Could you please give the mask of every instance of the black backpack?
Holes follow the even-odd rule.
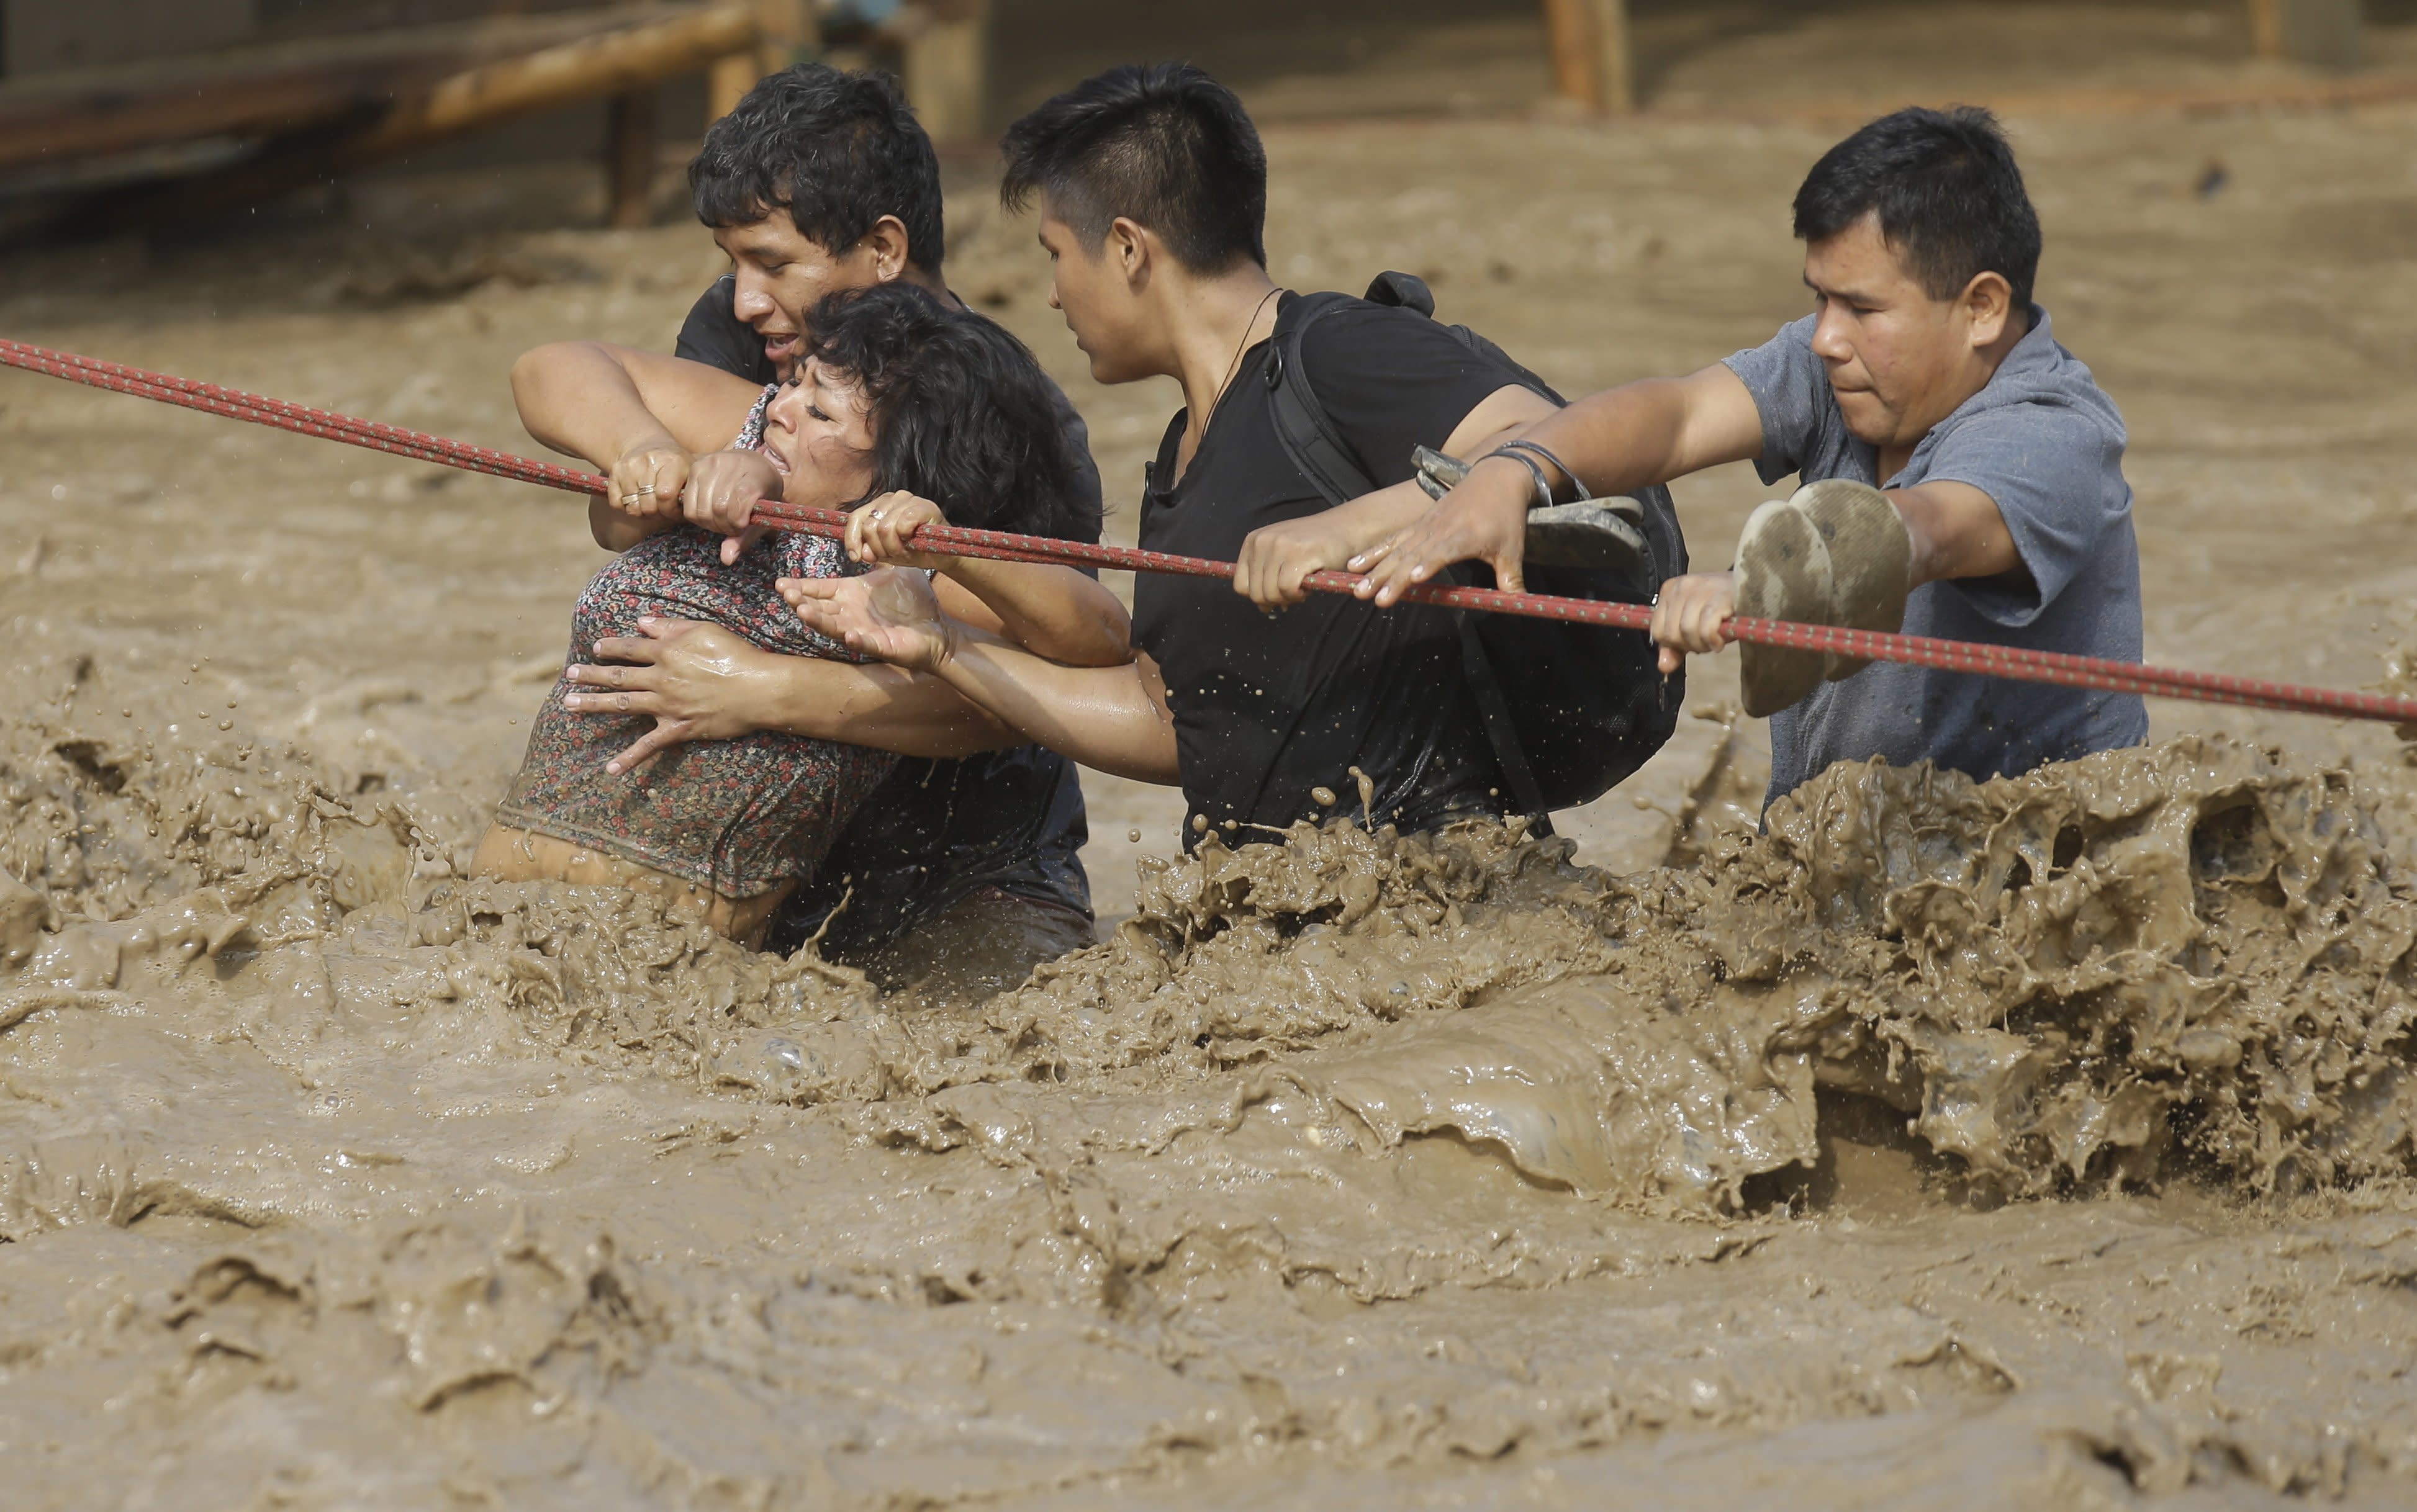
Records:
[[[1538,820],[1537,833],[1549,834],[1548,810],[1589,803],[1638,769],[1672,734],[1684,692],[1684,672],[1663,677],[1652,641],[1638,631],[1479,612],[1452,611],[1459,630],[1466,670],[1491,744],[1518,809]],[[1301,295],[1275,340],[1268,376],[1277,433],[1287,456],[1330,503],[1339,504],[1376,489],[1316,398],[1302,357],[1305,332],[1326,312],[1361,303],[1404,309],[1432,318],[1434,298],[1422,280],[1389,271],[1373,280],[1363,301],[1337,292]],[[1532,592],[1607,601],[1648,602],[1662,582],[1687,571],[1686,546],[1666,488],[1640,491],[1649,559],[1643,582],[1603,569],[1527,565],[1526,582]],[[1485,338],[1459,325],[1443,327],[1467,347],[1499,362],[1522,383],[1559,404],[1562,397]],[[1448,576],[1465,584],[1492,585],[1483,564],[1460,564]]]

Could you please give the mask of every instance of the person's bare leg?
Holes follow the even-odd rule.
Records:
[[[752,897],[733,900],[658,869],[625,860],[559,838],[492,824],[476,849],[472,869],[474,876],[509,882],[551,880],[578,885],[612,885],[667,898],[676,906],[701,911],[708,926],[748,948],[759,948],[772,917],[796,885],[790,882]]]

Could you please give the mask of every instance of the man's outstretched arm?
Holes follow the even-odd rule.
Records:
[[[2002,578],[2029,572],[1999,507],[1988,493],[1968,483],[1941,480],[1885,492],[1905,523],[1911,551],[1908,588],[1938,581]],[[1732,570],[1694,573],[1664,583],[1656,602],[1650,633],[1660,645],[1658,663],[1664,673],[1677,672],[1686,655],[1717,652],[1729,642],[1721,627],[1734,612],[1736,586]]]
[[[1316,514],[1259,528],[1247,537],[1239,554],[1235,590],[1269,612],[1303,600],[1306,578],[1316,571],[1336,568],[1423,519],[1436,506],[1414,481],[1405,481],[1352,499]],[[1482,455],[1557,412],[1555,403],[1524,386],[1513,385],[1496,390],[1464,416],[1440,448],[1448,455],[1465,458]]]
[[[1172,713],[1157,666],[1145,655],[1123,666],[1079,668],[1051,662],[945,615],[922,572],[884,568],[854,579],[782,580],[779,589],[812,628],[895,666],[934,674],[966,699],[1031,740],[1096,769],[1145,781],[1172,784],[1179,779]]]
[[[1727,367],[1717,364],[1684,378],[1644,380],[1590,395],[1525,428],[1521,435],[1554,455],[1598,497],[1627,493],[1724,462],[1753,460],[1762,453],[1761,417],[1749,389]],[[1520,461],[1502,458],[1480,461],[1464,481],[1415,523],[1346,565],[1370,578],[1361,594],[1389,607],[1412,584],[1423,582],[1458,560],[1483,560],[1493,567],[1499,587],[1522,591],[1526,513],[1534,499],[1534,477]],[[1563,489],[1573,481],[1541,462]]]
[[[605,639],[591,649],[602,661],[568,667],[565,709],[581,714],[653,716],[655,727],[606,764],[612,774],[628,771],[664,748],[686,741],[729,739],[766,730],[865,746],[911,757],[957,758],[1023,743],[1024,737],[935,677],[880,663],[863,665],[765,651],[726,628],[707,623],[649,618],[639,621],[640,635]]]
[[[600,544],[616,552],[679,522],[680,501],[695,456],[724,445],[738,431],[760,390],[756,386],[701,364],[601,342],[564,340],[524,353],[510,370],[514,398],[525,429],[534,439],[557,451],[584,459],[611,476],[611,493],[589,503],[591,530]]]

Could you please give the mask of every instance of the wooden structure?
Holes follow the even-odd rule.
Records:
[[[1555,93],[1593,113],[1607,116],[1626,115],[1635,108],[1634,76],[1630,49],[1626,0],[1543,0],[1544,22]]]
[[[2354,68],[2360,59],[2361,0],[2251,0],[2251,23],[2257,53],[2263,57],[2298,61],[2340,69]]]
[[[1555,94],[1599,116],[1620,116],[1635,110],[1637,98],[1625,0],[1542,0]],[[2257,54],[2341,69],[2356,67],[2360,54],[2361,0],[2248,0],[2251,31]]]
[[[670,78],[705,74],[709,114],[718,118],[766,73],[823,52],[813,0],[437,0],[465,21],[343,35],[265,40],[203,53],[262,13],[262,0],[0,0],[17,70],[29,58],[68,70],[0,82],[0,234],[54,222],[171,221],[254,204],[306,182],[511,118],[588,100],[605,100],[608,217],[618,226],[646,222],[658,155],[656,88]],[[989,134],[991,45],[1007,0],[910,0],[872,39],[903,71],[908,95],[935,140],[970,144]],[[1540,0],[1554,92],[1595,116],[1620,117],[1638,106],[1627,0]],[[2259,53],[2346,69],[2358,60],[2360,0],[2244,0]],[[121,36],[154,12],[163,19],[156,35]],[[828,55],[844,66],[874,56],[836,46]],[[180,55],[129,64],[124,57],[171,48]]]
[[[811,52],[813,36],[809,0],[714,0],[521,16],[227,51],[215,56],[59,74],[0,84],[0,205],[39,207],[13,218],[22,226],[58,219],[123,219],[103,203],[129,185],[175,183],[143,195],[142,215],[169,219],[264,199],[307,181],[517,117],[599,98],[608,100],[605,153],[610,220],[618,225],[645,223],[656,159],[655,88],[668,79],[701,73],[744,84]]]

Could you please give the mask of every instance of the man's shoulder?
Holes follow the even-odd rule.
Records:
[[[1297,331],[1302,359],[1319,372],[1364,370],[1382,371],[1404,352],[1428,352],[1480,360],[1482,355],[1448,325],[1415,309],[1381,304],[1348,295],[1323,293],[1302,295],[1285,310],[1279,323],[1278,339]]]
[[[1756,372],[1804,369],[1808,363],[1814,371],[1821,370],[1819,361],[1811,349],[1817,316],[1810,313],[1786,323],[1760,344],[1739,349],[1722,362],[1752,386]]]
[[[2120,445],[2126,432],[2120,410],[2087,364],[2056,340],[2045,310],[2033,306],[2033,325],[1968,408],[1972,416],[1998,411],[2002,420],[2066,429],[2086,428],[2108,435]]]
[[[753,383],[768,383],[774,378],[772,367],[764,355],[762,341],[748,324],[737,318],[734,308],[735,279],[727,273],[701,294],[685,317],[675,344],[676,355],[725,370]]]

